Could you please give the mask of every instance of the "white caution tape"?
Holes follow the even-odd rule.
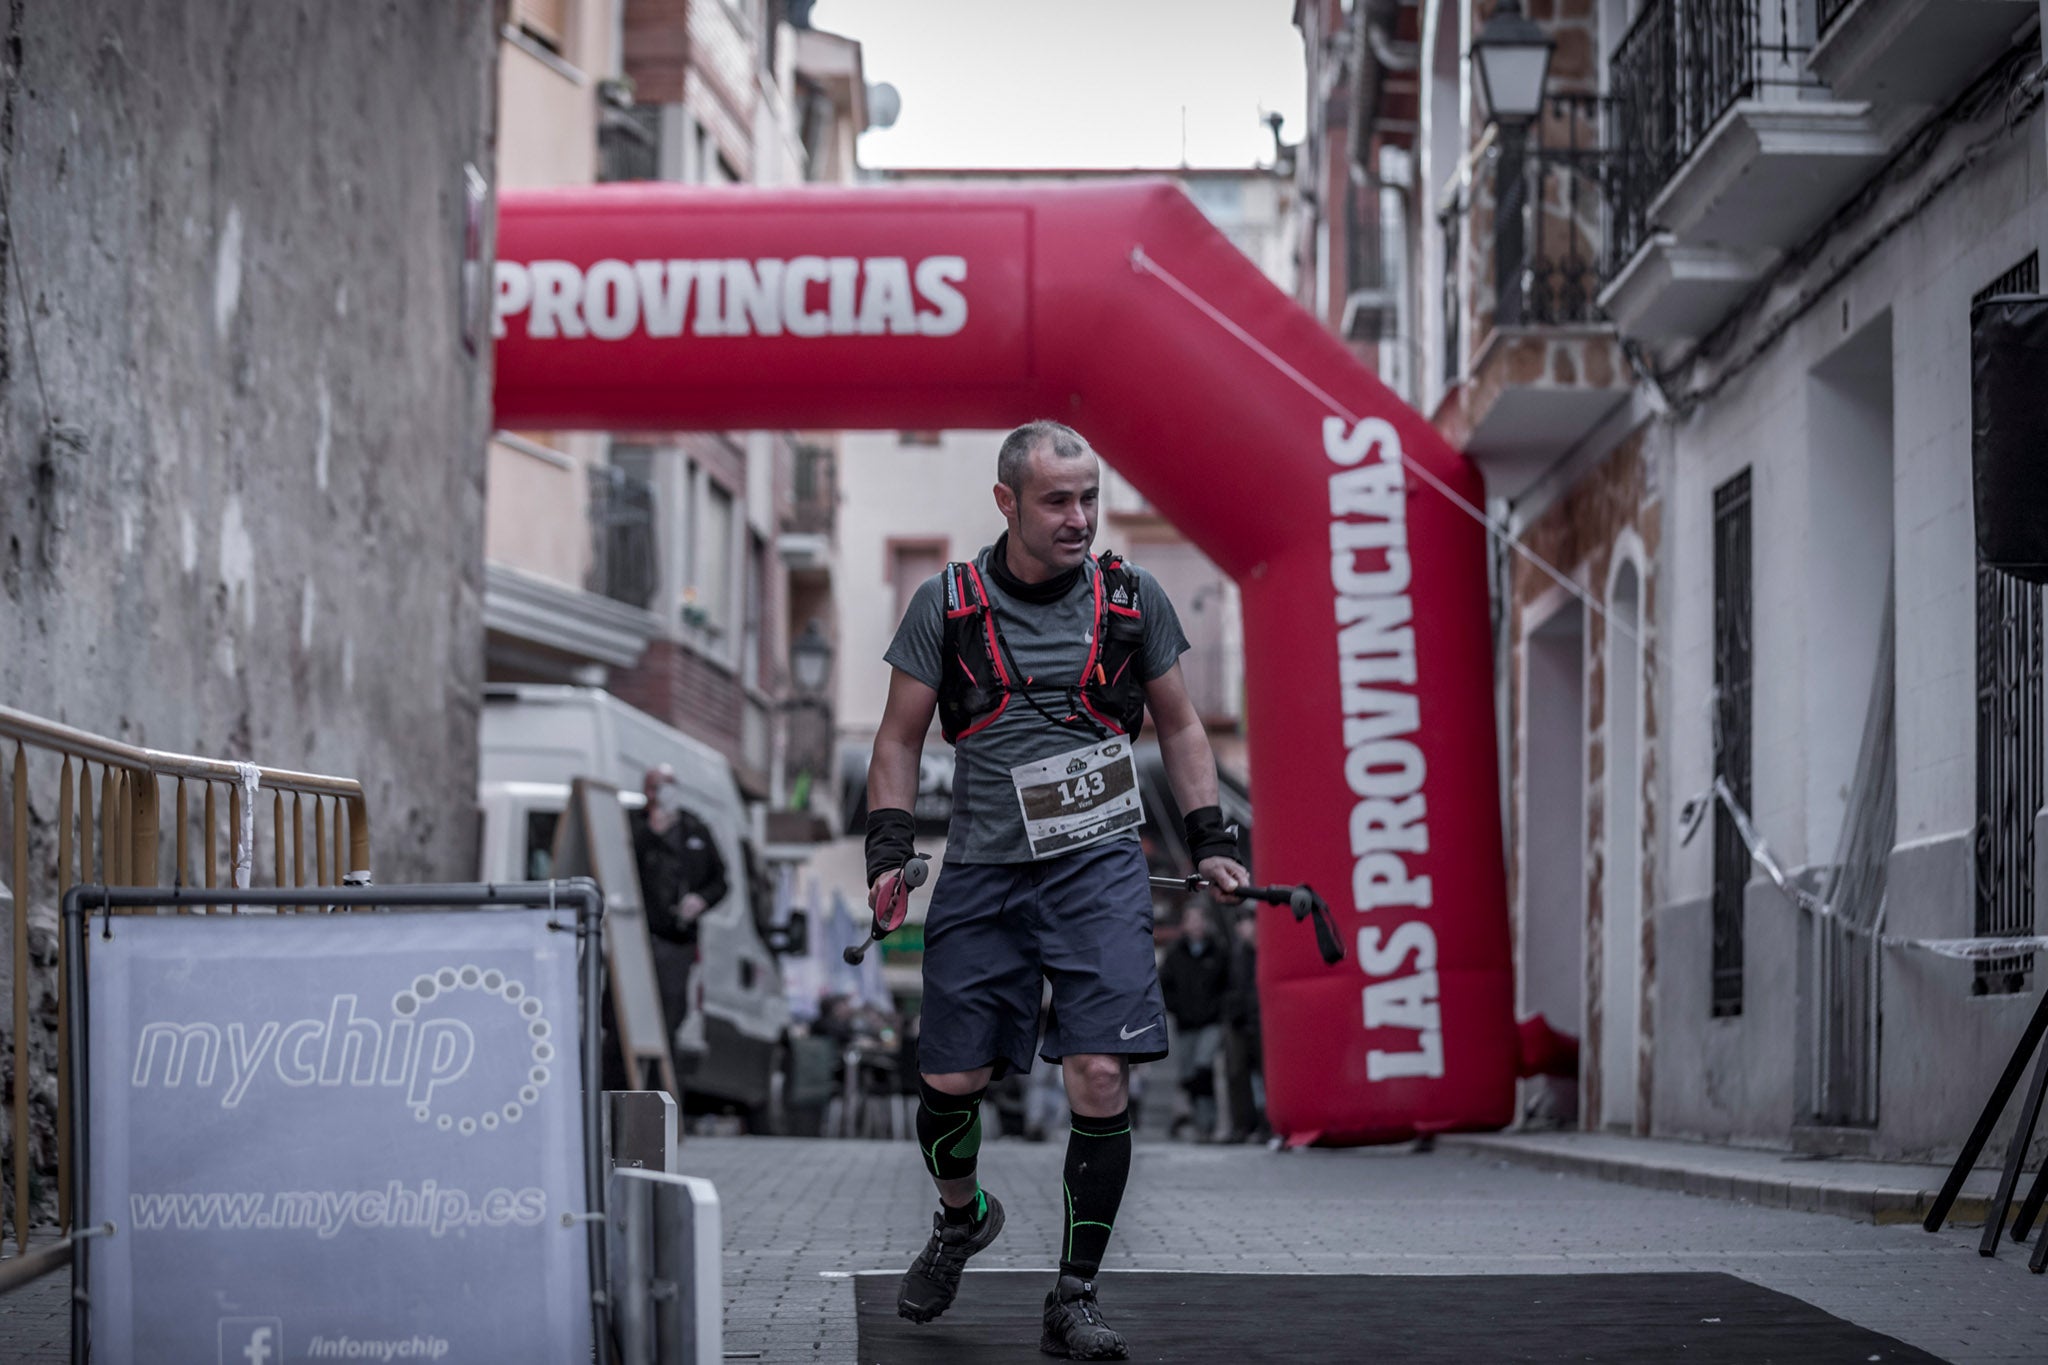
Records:
[[[259,766],[248,763],[235,763],[240,793],[240,825],[236,832],[233,869],[233,885],[239,889],[249,888],[253,883],[253,863],[255,836],[255,800],[261,785]]]
[[[2048,948],[2048,936],[2032,936],[2009,938],[1916,939],[1884,935],[1879,938],[1885,946],[1913,948],[1953,959],[1973,961],[1993,960]]]
[[[1790,902],[1817,918],[1834,918],[1844,932],[1877,940],[1883,947],[1923,951],[1954,960],[1981,961],[1993,960],[2038,950],[2048,950],[2048,936],[1951,938],[1945,939],[1914,938],[1887,934],[1838,918],[1831,904],[1792,882],[1722,777],[1717,775],[1711,788],[1689,799],[1680,810],[1681,846],[1690,842],[1709,805],[1717,799],[1726,809],[1751,858]]]

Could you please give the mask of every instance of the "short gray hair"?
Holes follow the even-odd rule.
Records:
[[[1019,426],[1005,437],[998,454],[998,479],[1020,497],[1030,457],[1042,445],[1049,446],[1054,456],[1061,459],[1073,459],[1093,453],[1085,438],[1068,426],[1051,420],[1041,419]]]

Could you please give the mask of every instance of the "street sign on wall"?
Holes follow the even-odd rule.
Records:
[[[585,1224],[563,1216],[585,1213],[576,934],[549,928],[572,917],[542,909],[387,914],[118,917],[89,931],[89,1222],[115,1227],[89,1243],[93,1356],[249,1365],[324,1359],[471,1361],[589,1358],[589,1270]]]

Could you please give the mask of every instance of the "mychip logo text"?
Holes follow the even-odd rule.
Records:
[[[542,1001],[503,971],[453,964],[421,974],[391,996],[387,1009],[365,1008],[357,993],[334,994],[323,1013],[293,1019],[145,1021],[136,1032],[131,1083],[134,1088],[217,1090],[221,1108],[235,1110],[262,1087],[281,1086],[287,1091],[347,1087],[399,1096],[418,1120],[467,1137],[518,1121],[551,1079],[557,1054]]]

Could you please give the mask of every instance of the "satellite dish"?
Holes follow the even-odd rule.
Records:
[[[902,103],[900,94],[894,86],[886,82],[868,84],[866,91],[869,128],[886,129],[892,127],[900,115]]]

